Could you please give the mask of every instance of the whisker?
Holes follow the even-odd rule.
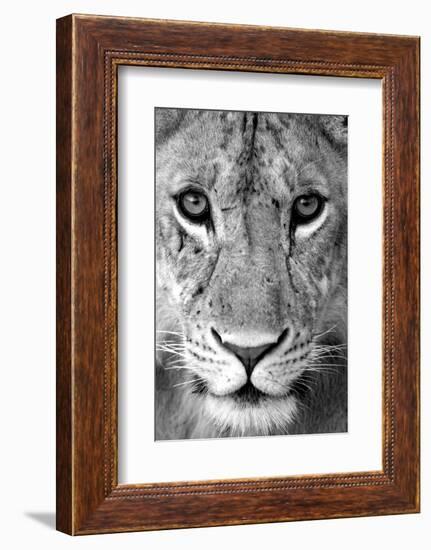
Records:
[[[318,344],[320,345],[315,345],[314,344],[313,349],[331,349],[329,350],[336,349],[345,349],[348,347],[347,344]]]
[[[335,354],[336,353],[341,354],[339,353],[343,353],[347,350],[339,349],[314,349],[310,351],[316,355],[331,354],[331,353]]]
[[[162,341],[158,341],[157,343],[156,341],[156,347],[158,346],[162,346],[168,348],[176,349],[177,348],[186,349],[184,348],[186,347],[181,344],[176,344],[166,343]]]
[[[298,385],[300,386],[311,392],[315,389],[315,385],[314,387],[305,383],[305,381],[301,380],[295,380],[294,383],[297,387]]]
[[[347,357],[346,353],[341,350],[337,350],[333,351],[329,350],[315,350],[314,352],[310,353],[311,356],[316,357],[322,357],[329,356],[343,358],[347,358]]]
[[[314,358],[309,358],[311,359],[304,364],[314,365],[316,366],[318,365],[325,366],[329,365],[334,366],[344,367],[346,365],[345,364],[334,361],[330,362],[327,357],[325,362],[324,363],[322,359],[321,360]]]
[[[172,387],[174,388],[192,384],[206,380],[203,378],[195,378],[195,379],[182,382],[175,384]]]
[[[348,357],[344,355],[330,354],[323,354],[319,355],[311,355],[310,359],[318,362],[320,361],[324,361],[333,360],[335,365],[336,364],[346,363],[347,358]]]
[[[165,363],[169,366],[183,365],[186,363],[185,359],[181,358],[173,358],[169,360]]]
[[[343,365],[339,365],[335,363],[308,363],[307,366],[314,367],[326,367],[343,368],[347,368]]]
[[[338,323],[336,323],[328,329],[327,330],[317,334],[313,337],[313,339],[317,339],[320,338],[325,335],[329,333],[329,332],[333,332],[336,327],[337,327]]]
[[[185,353],[181,353],[177,351],[169,349],[163,348],[164,347],[159,347],[158,346],[157,351],[163,351],[177,356],[182,357],[185,359],[187,359],[187,355]]]
[[[343,353],[339,352],[321,351],[322,352],[312,353],[310,355],[311,357],[318,360],[322,358],[323,359],[331,358],[338,359],[347,359],[347,355]]]
[[[198,367],[184,366],[172,366],[168,367],[164,367],[166,371],[167,370],[188,370],[193,371],[195,372],[199,370]]]
[[[156,343],[156,348],[169,351],[170,350],[174,351],[178,351],[180,349],[182,350],[183,348],[178,348],[170,346],[165,345],[162,343],[158,343],[157,345]]]

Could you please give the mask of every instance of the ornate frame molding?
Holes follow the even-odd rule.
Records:
[[[57,507],[58,529],[72,534],[305,519],[410,512],[418,511],[419,456],[418,415],[419,312],[418,295],[419,122],[418,107],[419,42],[417,38],[316,31],[82,16],[71,16],[58,20],[58,132],[57,151],[58,227],[58,262]],[[343,76],[383,80],[384,123],[384,172],[383,359],[383,471],[200,482],[118,485],[117,470],[117,247],[116,218],[117,174],[117,71],[119,65],[128,65]],[[216,43],[222,37],[229,45],[204,49],[203,42]],[[227,509],[229,495],[237,504]],[[278,52],[273,58],[267,50]]]

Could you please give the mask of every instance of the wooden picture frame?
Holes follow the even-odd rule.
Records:
[[[286,521],[419,512],[419,38],[415,37],[108,17],[72,15],[57,20],[57,529],[69,534],[82,534]],[[159,67],[354,77],[381,79],[383,86],[384,167],[383,364],[383,470],[377,471],[251,479],[135,485],[119,485],[117,475],[117,257],[116,240],[117,68],[123,64]]]

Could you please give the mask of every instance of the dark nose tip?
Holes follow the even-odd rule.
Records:
[[[224,342],[223,345],[237,356],[243,364],[246,369],[247,374],[250,376],[253,370],[256,365],[270,349],[274,347],[274,343],[269,344],[256,347],[242,347],[232,344],[228,342]]]
[[[254,368],[259,361],[271,350],[277,346],[288,332],[284,331],[278,340],[267,344],[255,347],[242,347],[227,341],[222,341],[218,333],[213,328],[212,330],[213,334],[220,343],[222,345],[228,349],[238,357],[245,367],[248,376],[251,376]]]

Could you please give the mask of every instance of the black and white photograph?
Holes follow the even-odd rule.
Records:
[[[347,309],[348,116],[341,114],[332,115],[192,109],[157,107],[155,111],[155,254],[156,261],[155,336],[155,440],[170,440],[347,432],[348,426],[347,387]]]

